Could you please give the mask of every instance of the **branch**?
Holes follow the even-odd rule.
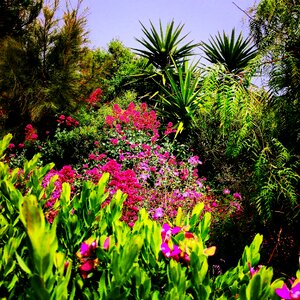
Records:
[[[248,14],[250,13],[248,13],[240,7],[234,2],[232,2],[234,5],[246,15],[247,15],[249,19],[254,20],[254,18],[253,17]]]

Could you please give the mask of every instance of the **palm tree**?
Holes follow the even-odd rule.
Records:
[[[198,46],[198,44],[192,44],[193,40],[187,43],[180,46],[179,44],[186,38],[188,34],[180,37],[184,25],[180,25],[180,24],[176,27],[174,27],[174,21],[168,23],[164,33],[161,21],[159,23],[159,33],[155,28],[150,20],[151,27],[148,31],[145,26],[141,23],[143,33],[145,34],[145,38],[135,39],[147,49],[143,50],[134,48],[134,49],[139,55],[148,59],[148,64],[152,64],[156,68],[164,72],[168,68],[183,63],[187,57],[193,55],[192,51],[194,47]]]
[[[236,40],[235,37],[235,29],[233,29],[230,37],[223,32],[223,36],[219,33],[214,39],[212,36],[208,43],[202,42],[201,47],[205,54],[208,61],[214,64],[221,63],[225,67],[228,72],[236,75],[242,72],[253,58],[257,55],[257,51],[254,45],[251,45],[251,41],[249,37],[244,40],[241,32]]]

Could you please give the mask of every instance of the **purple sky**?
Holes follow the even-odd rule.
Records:
[[[174,19],[176,25],[180,23],[185,24],[183,33],[190,33],[186,41],[195,40],[193,42],[208,41],[210,35],[214,35],[219,31],[230,32],[234,26],[238,32],[242,30],[246,35],[248,31],[247,18],[244,13],[235,6],[232,0],[105,0],[84,0],[82,6],[89,8],[87,17],[88,21],[89,37],[91,41],[90,46],[94,48],[98,47],[105,48],[112,39],[119,39],[128,47],[135,47],[140,48],[140,45],[135,41],[135,37],[139,38],[143,37],[139,20],[148,28],[150,19],[156,27],[161,19],[164,25]],[[246,10],[259,0],[233,0],[237,5]],[[72,0],[71,3],[76,3],[76,0]]]

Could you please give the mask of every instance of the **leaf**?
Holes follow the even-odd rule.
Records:
[[[12,138],[12,134],[8,134],[3,137],[3,138],[0,142],[0,160],[4,158],[5,155],[3,155],[4,152],[7,148]]]
[[[30,269],[26,264],[22,258],[17,254],[19,253],[16,253],[16,257],[19,265],[23,271],[27,273],[27,274],[31,276],[32,274],[32,273]]]

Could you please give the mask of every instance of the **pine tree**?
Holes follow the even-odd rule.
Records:
[[[2,39],[0,46],[0,107],[5,110],[7,118],[6,127],[10,128],[23,125],[28,122],[40,122],[58,112],[74,110],[79,99],[79,62],[85,50],[84,45],[86,41],[85,16],[80,15],[80,1],[75,9],[67,7],[61,21],[56,16],[60,4],[59,0],[55,0],[51,6],[43,6],[41,14],[31,22],[24,26],[24,33],[20,36],[8,35]]]

